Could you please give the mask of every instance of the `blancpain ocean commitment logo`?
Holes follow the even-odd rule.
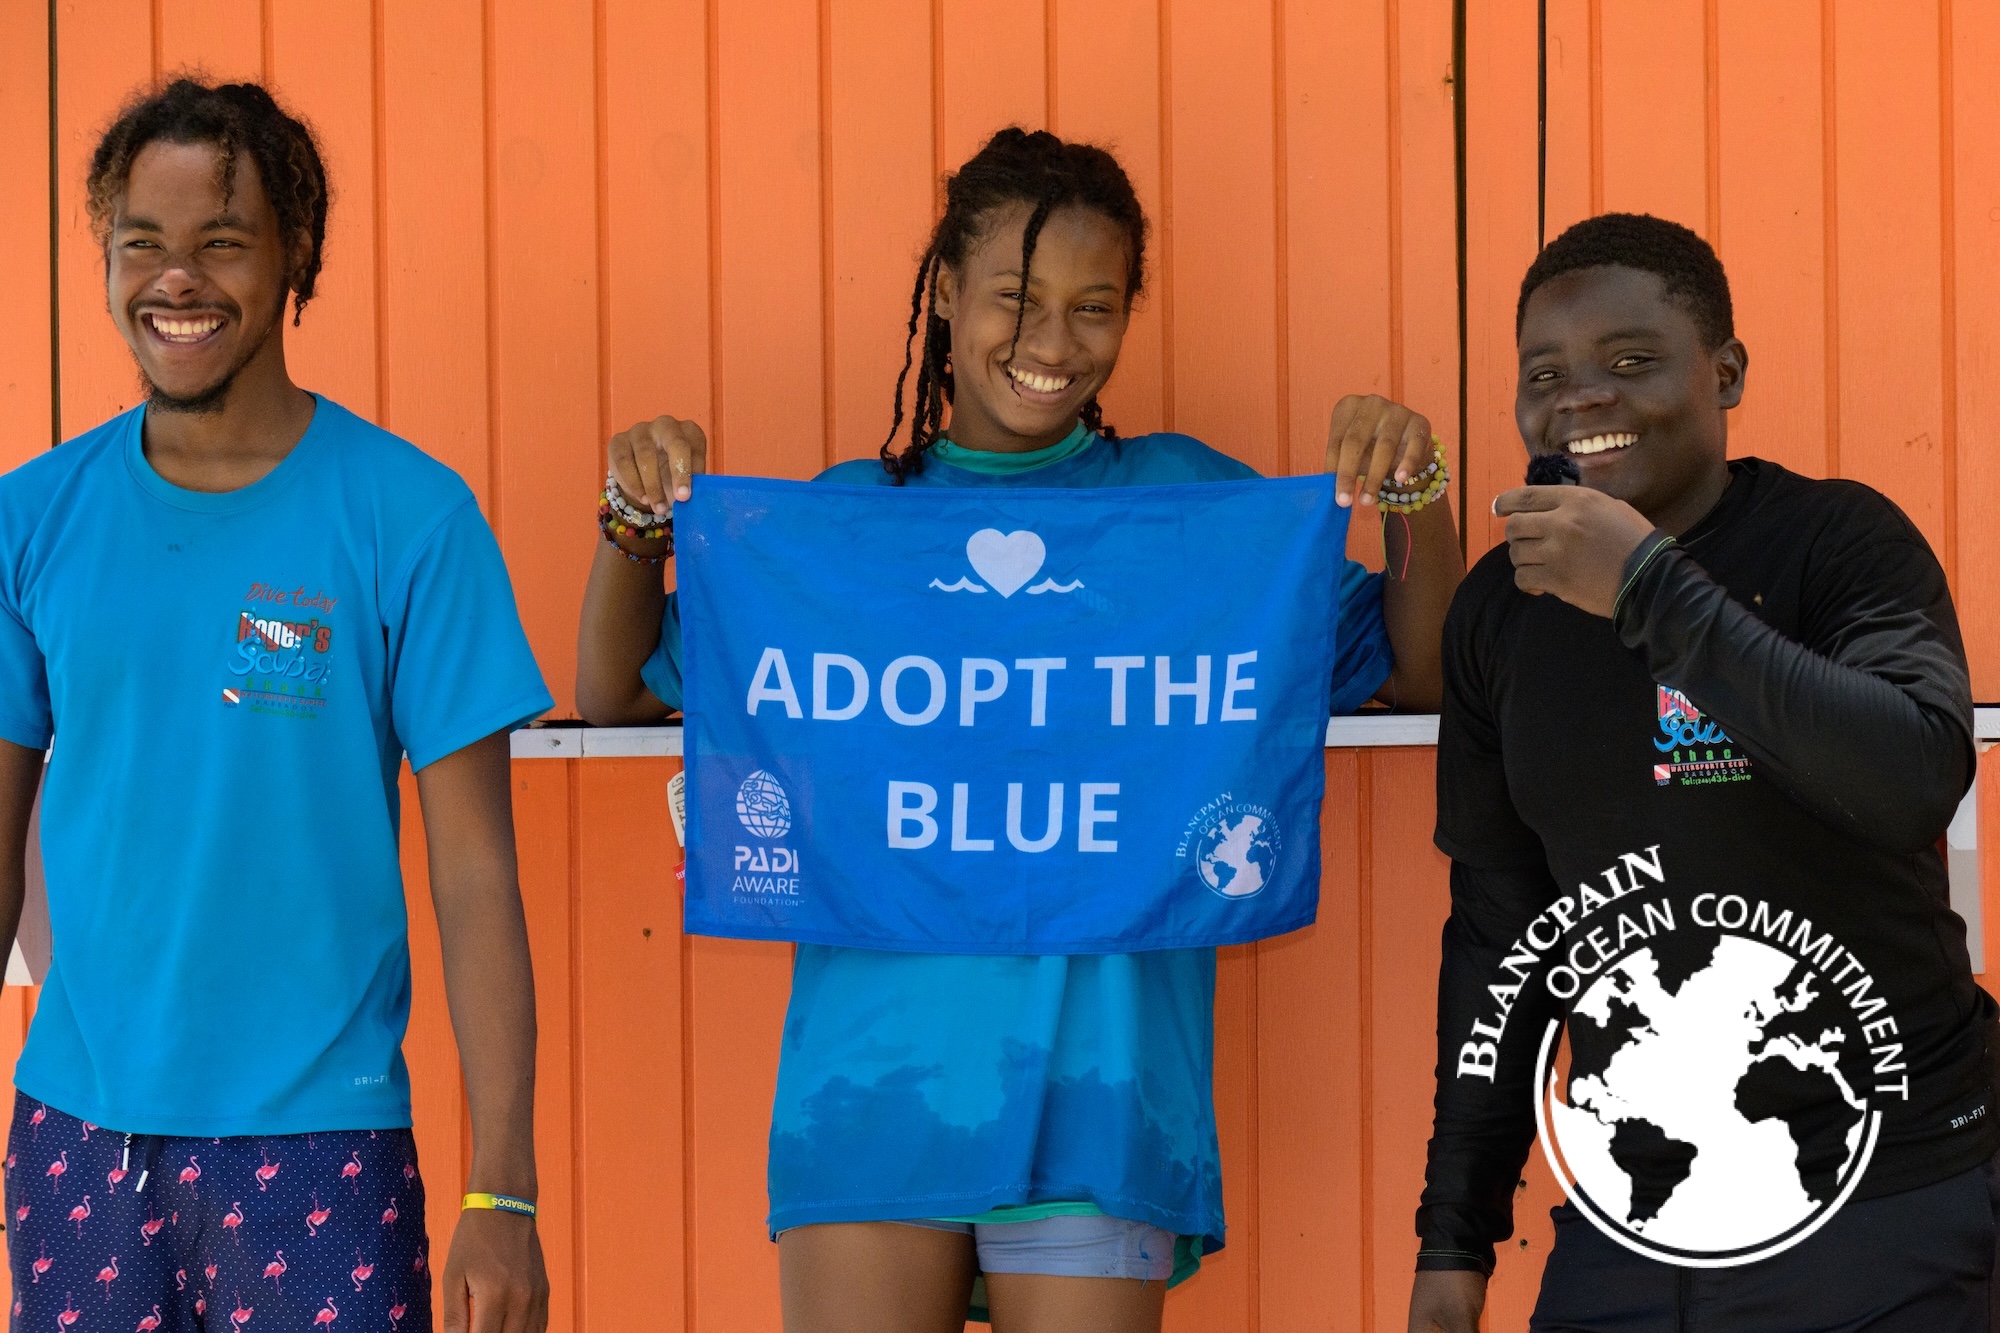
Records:
[[[1201,807],[1188,823],[1176,848],[1175,857],[1189,859],[1198,877],[1207,888],[1226,899],[1243,899],[1259,893],[1273,880],[1282,848],[1282,835],[1274,815],[1267,807],[1237,799],[1230,793],[1224,793]]]

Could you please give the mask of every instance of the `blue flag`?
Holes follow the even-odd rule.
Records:
[[[687,930],[696,933],[893,950],[1035,954],[1123,952],[1229,944],[1290,932],[1315,918],[1324,758],[1346,521],[1328,477],[1113,489],[895,489],[702,475],[676,513],[688,768]]]

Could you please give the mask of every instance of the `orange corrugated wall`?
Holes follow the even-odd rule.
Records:
[[[1602,208],[1663,212],[1704,232],[1729,262],[1754,372],[1735,447],[1881,487],[1910,511],[1952,571],[1982,699],[2000,698],[2000,522],[2000,84],[2000,10],[1983,0],[1547,0],[1546,193],[1538,189],[1536,0],[1469,3],[1464,78],[1455,76],[1448,0],[219,0],[0,1],[0,236],[15,314],[0,325],[0,463],[12,464],[134,402],[135,378],[109,324],[79,197],[93,135],[132,88],[182,66],[270,80],[324,135],[338,191],[321,295],[292,344],[295,374],[448,460],[475,489],[500,535],[543,667],[566,713],[602,439],[637,417],[668,410],[703,421],[727,470],[797,476],[875,449],[885,431],[912,267],[943,171],[1008,121],[1115,144],[1156,221],[1151,285],[1107,405],[1123,430],[1189,430],[1271,472],[1314,469],[1330,403],[1349,389],[1396,394],[1431,414],[1460,460],[1475,555],[1499,536],[1485,506],[1521,466],[1511,419],[1514,290],[1539,236]],[[518,761],[516,799],[543,1023],[538,1125],[556,1330],[775,1330],[775,1250],[762,1238],[762,1157],[788,962],[783,947],[682,937],[669,884],[626,872],[670,842],[662,789],[677,760]],[[1429,1107],[1436,936],[1445,908],[1444,862],[1428,848],[1433,764],[1426,750],[1330,752],[1325,909],[1315,929],[1223,955],[1216,1075],[1232,1245],[1168,1303],[1176,1331],[1400,1329]],[[408,847],[418,991],[408,1046],[433,1197],[454,1197],[469,1147],[414,819]],[[1548,1181],[1536,1163],[1495,1287],[1491,1329],[1523,1327],[1547,1238]],[[1466,95],[1467,440],[1460,442],[1453,99]],[[0,999],[0,1057],[16,1049],[34,999],[14,989]],[[2000,958],[2000,891],[1986,910],[1988,956]],[[1988,777],[1986,827],[2000,829],[2000,783]]]

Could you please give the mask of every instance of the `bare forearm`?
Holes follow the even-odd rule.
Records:
[[[416,774],[428,843],[432,895],[439,927],[448,1004],[459,1049],[473,1133],[471,1189],[533,1198],[536,1187],[533,1127],[536,1031],[533,971],[518,881],[511,806],[511,771],[507,736],[502,732],[442,758]]]
[[[579,631],[577,695],[579,710],[589,722],[599,725],[637,725],[662,720],[670,710],[645,687],[639,671],[658,643],[666,596],[660,565],[638,563],[625,557],[609,543],[600,543],[591,569]]]
[[[448,1002],[461,1061],[474,1141],[468,1188],[534,1199],[537,1191],[533,1123],[537,1031],[532,970],[525,927],[509,864],[505,871],[508,893],[497,892],[497,878],[484,886],[449,886],[444,896],[465,905],[458,911],[440,906],[440,933],[445,942],[443,959]],[[488,906],[505,898],[511,912]],[[475,869],[462,866],[457,873],[471,877]]]
[[[1465,569],[1448,496],[1406,517],[1390,514],[1385,529],[1385,564],[1383,616],[1396,660],[1389,686],[1377,697],[1404,711],[1433,712],[1441,706],[1442,692],[1440,656],[1444,618]]]
[[[0,740],[0,960],[9,956],[18,931],[25,900],[27,836],[35,797],[42,777],[44,757],[41,752]]]

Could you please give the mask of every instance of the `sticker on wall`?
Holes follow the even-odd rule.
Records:
[[[686,802],[685,797],[685,770],[670,777],[666,788],[669,809],[677,842],[685,849]]]

